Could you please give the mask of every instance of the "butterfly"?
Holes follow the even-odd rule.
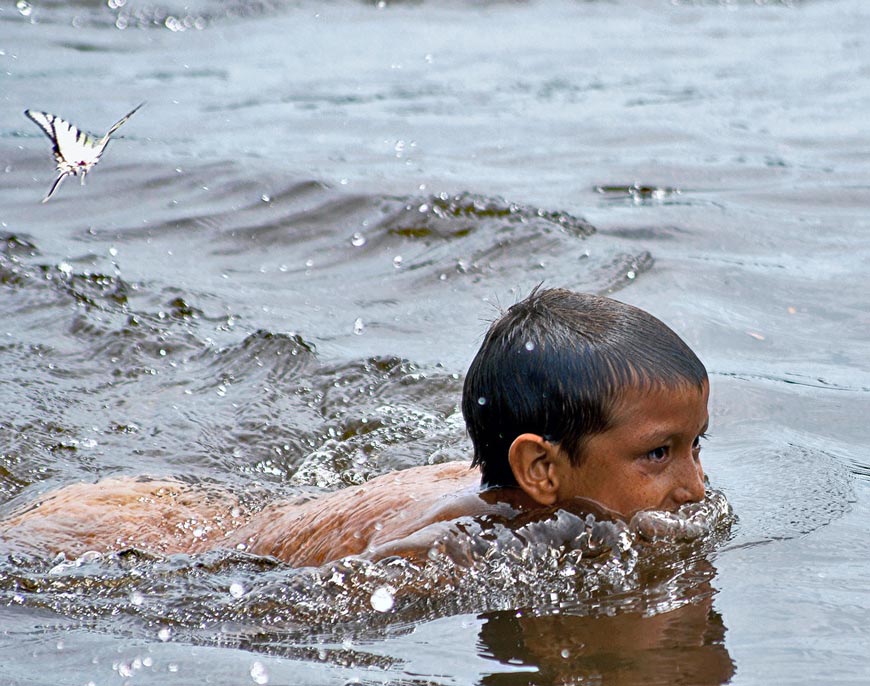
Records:
[[[59,173],[42,202],[47,202],[65,177],[69,175],[77,176],[81,172],[81,182],[84,186],[85,176],[98,162],[109,141],[111,135],[145,104],[141,103],[113,125],[103,137],[95,137],[82,131],[70,123],[50,113],[26,109],[24,114],[41,128],[52,142],[54,155]]]

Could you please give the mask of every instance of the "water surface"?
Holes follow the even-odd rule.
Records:
[[[638,543],[581,564],[556,543],[495,546],[520,556],[485,564],[452,583],[439,569],[347,561],[329,571],[297,570],[236,552],[162,558],[139,553],[77,560],[9,554],[0,561],[0,670],[12,684],[164,683],[622,683],[862,683],[868,680],[867,418],[870,414],[868,267],[868,9],[858,0],[803,2],[572,2],[492,3],[128,2],[19,2],[0,7],[0,309],[0,512],[7,513],[55,486],[119,474],[171,475],[236,491],[253,503],[337,489],[398,468],[469,457],[458,404],[463,374],[490,319],[540,282],[609,294],[650,310],[679,331],[712,372],[711,431],[703,456],[712,487],[726,494],[737,517],[694,542]],[[48,141],[21,113],[27,108],[47,110],[99,134],[143,99],[147,104],[120,130],[84,187],[68,179],[48,204],[39,203],[54,177]]]

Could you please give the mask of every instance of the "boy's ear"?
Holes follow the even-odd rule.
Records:
[[[557,458],[558,448],[538,434],[524,433],[515,438],[509,449],[509,461],[513,474],[521,489],[541,505],[553,505],[558,499],[559,482],[557,466]]]

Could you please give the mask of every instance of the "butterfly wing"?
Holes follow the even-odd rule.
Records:
[[[40,127],[53,143],[53,151],[57,164],[58,171],[76,174],[80,172],[87,172],[98,161],[103,149],[102,140],[94,138],[63,119],[49,113],[26,110],[25,114]]]
[[[112,134],[132,116],[137,111],[146,103],[142,102],[114,124],[102,138],[95,142],[97,149],[97,153],[96,158],[93,163],[95,164],[106,147]],[[81,180],[84,181],[84,175]]]
[[[103,148],[107,142],[110,136],[122,125],[136,112],[146,103],[141,103],[114,124],[108,131],[104,137],[104,142]]]
[[[35,123],[36,123],[51,141],[53,146],[53,150],[55,157],[59,157],[59,151],[54,126],[54,122],[59,119],[50,113],[26,109],[24,114]]]
[[[54,122],[54,126],[56,137],[56,142],[59,152],[59,168],[62,161],[75,167],[85,173],[96,164],[102,154],[103,146],[100,139],[97,139],[82,131],[73,125],[57,117]]]

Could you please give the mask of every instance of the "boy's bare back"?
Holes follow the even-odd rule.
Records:
[[[113,478],[90,484],[74,484],[46,495],[37,505],[0,523],[0,542],[44,556],[61,552],[74,557],[89,551],[105,552],[136,548],[167,554],[197,553],[216,548],[236,549],[277,558],[297,566],[319,565],[351,554],[375,559],[394,554],[424,557],[440,533],[439,524],[463,517],[496,512],[510,516],[514,509],[502,503],[488,503],[478,492],[478,475],[465,463],[450,463],[409,469],[380,476],[366,483],[303,502],[274,503],[255,513],[246,513],[235,496],[226,491],[196,487],[178,481]]]

